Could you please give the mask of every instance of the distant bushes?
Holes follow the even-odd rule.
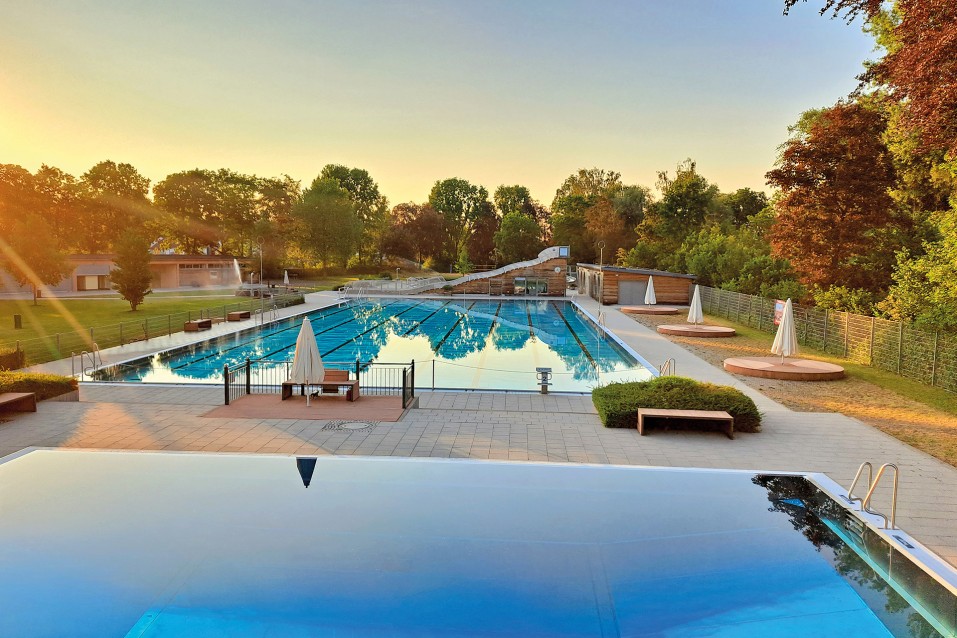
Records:
[[[0,370],[15,370],[24,367],[25,363],[25,352],[17,347],[16,349],[0,349]]]
[[[0,371],[0,393],[11,392],[34,392],[38,400],[52,398],[73,391],[77,389],[77,382],[75,378],[49,374],[8,371]]]
[[[699,382],[692,379],[669,376],[642,382],[616,383],[594,389],[592,396],[594,404],[605,427],[624,428],[637,428],[637,412],[638,408],[726,411],[734,417],[734,431],[739,432],[760,432],[761,416],[753,400],[735,388]]]

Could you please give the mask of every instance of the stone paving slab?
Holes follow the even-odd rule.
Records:
[[[122,449],[307,454],[377,455],[662,466],[823,472],[842,485],[848,485],[861,461],[896,462],[902,467],[898,524],[954,565],[957,559],[957,470],[859,421],[837,414],[767,412],[763,433],[738,435],[733,442],[720,433],[692,431],[655,431],[643,437],[634,429],[606,429],[601,425],[587,397],[437,392],[420,395],[420,409],[410,410],[399,423],[381,423],[372,431],[327,431],[323,420],[201,418],[211,408],[196,395],[192,404],[165,402],[91,402],[89,396],[76,403],[41,403],[38,412],[14,416],[10,422],[0,425],[0,456],[31,446]],[[875,503],[878,509],[888,511],[888,492],[879,491]]]

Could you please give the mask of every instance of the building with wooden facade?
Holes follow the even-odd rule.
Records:
[[[601,303],[608,305],[643,305],[649,277],[653,277],[656,300],[660,304],[668,304],[689,305],[696,277],[689,274],[680,274],[650,269],[630,268],[578,263],[577,285],[579,294],[586,294],[597,300],[601,297]]]

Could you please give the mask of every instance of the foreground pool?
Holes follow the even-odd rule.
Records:
[[[652,374],[650,368],[616,341],[573,303],[563,300],[464,300],[413,298],[386,298],[358,300],[308,313],[324,361],[330,368],[353,369],[356,361],[407,364],[416,360],[416,386],[423,389],[537,390],[536,368],[545,367],[552,369],[552,391],[587,392],[596,385],[621,380],[648,380]],[[104,369],[95,374],[96,380],[159,383],[221,383],[224,364],[233,368],[250,358],[265,377],[287,378],[276,367],[292,360],[302,317],[298,316]]]
[[[838,506],[802,477],[759,476],[739,472],[401,459],[338,458],[38,450],[0,462],[0,635],[11,636],[696,636],[917,636],[954,635],[954,594],[866,529],[857,541],[845,531]],[[879,575],[887,568],[899,580],[891,585]]]

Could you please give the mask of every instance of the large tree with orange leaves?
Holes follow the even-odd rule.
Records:
[[[767,174],[768,182],[782,191],[775,205],[777,217],[769,235],[774,254],[789,260],[804,284],[826,288],[834,284],[874,291],[885,290],[889,283],[894,250],[899,247],[901,232],[909,223],[897,211],[888,190],[894,183],[894,171],[889,152],[881,139],[886,123],[881,113],[858,103],[840,103],[801,121],[802,125],[786,144],[775,169]]]
[[[945,151],[957,157],[957,3],[952,0],[897,0],[889,11],[881,0],[825,0],[821,12],[852,20],[860,14],[870,21],[886,51],[886,55],[867,70],[861,77],[862,81],[886,87],[893,99],[905,105],[900,123],[921,141],[923,151]],[[785,0],[785,13],[796,4],[800,0]]]

